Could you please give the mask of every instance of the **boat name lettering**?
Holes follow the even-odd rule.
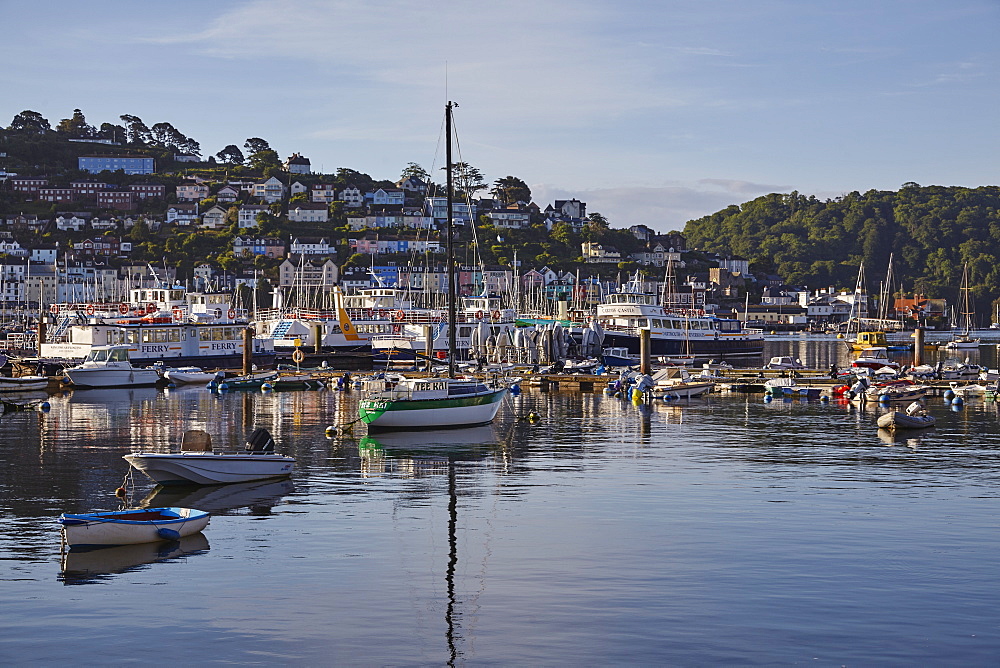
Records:
[[[161,345],[140,345],[140,350],[144,353],[148,353],[165,352],[169,350],[169,346],[165,344]]]
[[[211,343],[211,350],[233,350],[237,349],[237,343]]]

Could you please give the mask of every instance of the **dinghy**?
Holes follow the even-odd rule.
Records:
[[[223,372],[211,371],[206,371],[199,367],[191,366],[183,367],[169,368],[164,371],[163,377],[175,385],[190,384],[200,384],[205,385],[214,380],[223,376]]]
[[[202,531],[209,524],[209,513],[189,508],[167,507],[77,514],[62,514],[58,520],[62,527],[65,543],[72,547],[126,545],[179,539]]]
[[[0,376],[0,392],[19,392],[45,390],[48,386],[48,378],[44,376],[32,375],[27,376],[11,377]]]
[[[936,421],[934,417],[928,414],[921,403],[915,401],[907,407],[906,411],[890,411],[880,416],[877,420],[877,424],[879,428],[892,430],[897,429],[916,429],[930,427],[934,425]]]
[[[173,484],[193,484],[208,485],[244,482],[289,476],[293,470],[296,459],[274,453],[274,441],[267,429],[257,428],[250,435],[243,451],[219,452],[212,451],[211,436],[206,432],[195,429],[187,431],[183,436],[180,453],[164,453],[144,452],[134,453],[123,457],[130,464],[155,482],[166,485]]]

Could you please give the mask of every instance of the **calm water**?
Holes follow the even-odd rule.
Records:
[[[324,428],[353,416],[355,396],[336,392],[234,393],[218,397],[198,387],[169,391],[83,391],[53,399],[50,413],[10,413],[0,418],[0,605],[5,629],[0,638],[2,664],[206,663],[340,665],[995,665],[1000,651],[1000,420],[996,402],[971,402],[957,412],[938,399],[930,401],[939,426],[911,439],[879,436],[874,413],[839,404],[784,402],[718,395],[682,403],[638,406],[599,394],[529,391],[514,399],[495,426],[449,433],[325,439]],[[192,505],[215,515],[203,539],[69,555],[60,562],[58,513],[116,507],[114,493],[128,470],[121,458],[135,444],[166,449],[186,428],[203,427],[218,441],[239,444],[253,425],[266,426],[300,465],[292,481],[153,495],[155,505]],[[836,355],[829,343],[811,341],[798,356]],[[155,488],[137,476],[134,498],[139,501]],[[536,424],[520,418],[531,410],[543,416]]]

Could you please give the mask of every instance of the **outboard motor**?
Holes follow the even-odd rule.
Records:
[[[261,453],[270,453],[274,451],[274,441],[271,435],[267,429],[258,427],[248,437],[245,447],[246,452]]]

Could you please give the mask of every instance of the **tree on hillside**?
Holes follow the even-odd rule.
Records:
[[[45,134],[52,131],[49,121],[43,117],[40,113],[29,110],[25,110],[15,115],[8,129],[14,132],[18,132],[28,134]]]
[[[283,168],[277,152],[272,149],[266,149],[251,154],[247,160],[249,165],[253,170],[263,172],[265,176],[271,176],[275,171],[279,171]]]
[[[272,150],[271,148],[266,140],[257,137],[253,137],[247,139],[244,145],[244,148],[247,152],[250,155],[264,151]]]
[[[83,113],[80,109],[74,109],[72,117],[67,119],[60,120],[55,129],[57,133],[63,134],[73,138],[91,138],[96,135],[96,131],[94,127],[88,124]]]
[[[430,182],[430,174],[420,165],[414,162],[409,162],[402,172],[401,176],[401,180],[404,180],[408,178],[415,178],[425,182]]]
[[[116,143],[125,143],[127,136],[127,132],[123,126],[110,123],[102,123],[95,136],[100,139],[106,139]]]
[[[531,193],[530,189],[524,181],[514,176],[507,176],[495,181],[490,192],[496,199],[506,205],[513,205],[520,201],[527,202],[531,202]]]
[[[126,131],[126,140],[128,144],[145,145],[151,141],[151,131],[139,117],[132,115],[121,115],[120,119],[124,122]]]
[[[215,155],[222,162],[231,165],[242,165],[245,161],[244,155],[236,145],[228,145]]]
[[[479,191],[487,188],[484,176],[480,170],[464,162],[457,162],[452,165],[454,185],[458,195],[472,197]]]

